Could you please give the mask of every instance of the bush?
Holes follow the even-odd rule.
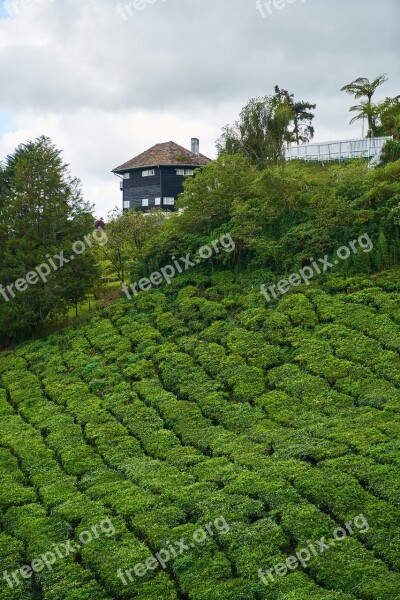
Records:
[[[400,140],[387,140],[382,149],[380,164],[383,165],[400,160]]]

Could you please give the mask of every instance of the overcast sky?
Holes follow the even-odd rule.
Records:
[[[315,141],[361,137],[361,123],[350,127],[348,110],[353,98],[339,91],[342,86],[360,76],[372,78],[386,72],[390,80],[380,90],[377,99],[400,94],[399,38],[400,0],[273,0],[261,0],[258,9],[254,0],[124,0],[120,3],[108,0],[0,0],[0,161],[21,142],[46,134],[62,149],[73,174],[81,179],[86,199],[96,204],[96,216],[105,216],[116,205],[121,206],[121,195],[117,179],[110,170],[156,143],[171,140],[190,148],[190,137],[200,137],[200,152],[215,158],[215,142],[222,126],[235,120],[242,106],[252,97],[272,93],[275,83],[294,93],[296,98],[316,102]]]

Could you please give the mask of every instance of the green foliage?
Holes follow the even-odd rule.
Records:
[[[100,257],[107,259],[111,266],[111,273],[115,272],[118,278],[122,283],[125,282],[127,275],[136,263],[140,263],[141,255],[141,251],[146,242],[159,232],[164,221],[165,217],[161,210],[154,209],[147,214],[132,210],[120,212],[115,210],[109,216],[107,227],[107,244],[98,249],[98,253]]]
[[[185,208],[184,213],[171,222],[171,238],[176,228],[180,234],[181,242],[185,242],[186,251],[192,248],[195,252],[202,244],[199,232],[208,233],[226,224],[232,212],[235,199],[241,199],[251,197],[251,187],[255,174],[254,170],[242,156],[225,156],[220,159],[211,163],[192,178],[188,178],[185,182],[185,190],[179,201],[179,206]],[[182,250],[177,252],[177,241],[172,239],[170,243],[175,243],[171,250],[178,256],[182,256]],[[197,232],[197,236],[190,241],[181,236]],[[224,233],[228,233],[230,229],[224,226]]]
[[[194,255],[200,247],[230,233],[235,244],[234,253],[220,252],[182,276],[174,279],[172,285],[178,288],[184,283],[203,287],[205,299],[217,301],[230,310],[235,310],[238,302],[237,283],[255,285],[278,283],[281,275],[290,274],[328,254],[333,259],[338,249],[354,241],[358,252],[351,252],[351,256],[318,277],[324,282],[332,275],[349,277],[358,273],[373,273],[396,266],[399,262],[400,220],[399,214],[400,192],[399,176],[400,160],[377,169],[369,169],[363,160],[325,166],[292,161],[284,166],[272,167],[257,171],[240,155],[223,155],[187,182],[178,205],[186,210],[181,214],[171,216],[161,228],[161,232],[147,241],[141,251],[143,266],[141,275],[149,275],[163,266],[172,263],[172,257]],[[217,296],[212,279],[219,274],[227,277],[223,298]],[[360,248],[357,241],[366,232],[375,246],[370,253]],[[258,297],[254,300],[252,308],[257,308]],[[238,278],[234,283],[230,279],[236,273]]]
[[[314,136],[314,128],[312,124],[314,117],[314,115],[312,111],[316,109],[316,104],[304,101],[295,101],[294,94],[290,94],[287,90],[282,90],[276,85],[274,98],[276,103],[279,104],[286,101],[292,109],[293,115],[293,121],[291,129],[287,132],[286,141],[296,143],[298,146],[300,143],[308,143]]]
[[[400,138],[400,95],[393,98],[387,98],[376,107],[380,123],[379,131],[379,135],[390,136],[397,140]]]
[[[195,600],[392,600],[400,595],[399,525],[400,409],[400,333],[398,249],[399,162],[372,171],[360,163],[327,167],[294,164],[257,173],[241,156],[224,156],[189,182],[182,200],[189,209],[165,221],[156,236],[140,240],[143,261],[154,250],[150,265],[161,265],[230,231],[236,242],[235,252],[175,278],[170,285],[109,306],[81,325],[0,353],[0,559],[3,570],[14,571],[59,543],[74,539],[107,517],[116,531],[109,537],[103,535],[11,591],[0,587],[0,600],[89,600],[136,599]],[[374,243],[374,253],[356,255],[338,274],[322,274],[311,286],[294,289],[273,305],[267,305],[258,286],[282,273],[292,272],[368,231]],[[363,514],[369,525],[311,558],[305,569],[300,567],[266,586],[259,576],[323,536],[331,545],[334,530]],[[116,571],[130,569],[179,540],[188,542],[187,551],[124,586]],[[194,531],[207,528],[204,542],[193,542]]]
[[[92,288],[99,273],[96,260],[89,248],[83,254],[75,254],[73,262],[69,259],[74,242],[83,241],[85,236],[93,232],[93,224],[90,207],[82,200],[79,181],[70,176],[67,165],[62,161],[61,154],[45,136],[18,147],[13,154],[7,157],[0,175],[2,182],[0,186],[0,283],[4,286],[13,285],[37,267],[45,263],[50,274],[46,283],[41,279],[34,285],[29,286],[25,281],[25,291],[19,291],[14,287],[4,295],[0,296],[0,335],[3,339],[12,338],[27,332],[48,318],[65,315],[69,306],[76,306]],[[53,258],[63,250],[68,261],[59,268],[59,260]],[[57,270],[48,266],[49,258],[53,260]]]
[[[359,113],[351,120],[350,123],[367,118],[369,130],[368,128],[367,137],[374,137],[378,135],[377,112],[376,106],[372,102],[372,98],[379,87],[387,81],[387,76],[383,73],[371,81],[365,77],[360,77],[351,83],[343,86],[341,90],[349,94],[354,95],[355,99],[366,98],[366,100],[361,101],[359,105],[354,106],[350,108],[350,111]]]
[[[273,97],[269,96],[251,99],[241,112],[238,121],[232,126],[226,125],[217,143],[217,147],[220,155],[228,155],[241,154],[247,158],[250,163],[261,169],[270,164],[276,164],[284,160],[284,144],[288,137],[289,126],[296,116],[290,99],[277,94]]]
[[[24,583],[20,593],[72,600],[127,598],[193,598],[276,599],[280,594],[292,599],[378,600],[397,597],[400,583],[398,510],[399,424],[399,325],[392,316],[397,314],[398,271],[393,270],[371,279],[365,276],[331,278],[324,290],[317,287],[288,295],[274,309],[255,304],[255,294],[223,273],[208,278],[204,288],[184,282],[163,294],[157,291],[137,298],[128,309],[110,307],[77,330],[67,329],[46,339],[0,354],[0,478],[1,527],[0,556],[10,571],[48,550],[52,543],[74,539],[107,516],[113,521],[115,536],[96,539],[69,558]],[[299,568],[265,587],[257,572],[272,567],[323,536],[330,542],[335,529],[362,513],[369,523],[368,531],[355,528],[352,536],[312,558],[305,570]],[[133,567],[176,539],[190,540],[194,532],[208,524],[214,533],[171,561],[165,570],[151,571],[124,587],[115,572]],[[228,313],[220,301],[226,290],[235,296],[235,312]],[[223,533],[211,527],[222,516],[230,527]]]
[[[399,161],[400,159],[400,139],[395,139],[393,140],[387,140],[382,150],[381,159],[381,165],[385,165],[389,163]]]

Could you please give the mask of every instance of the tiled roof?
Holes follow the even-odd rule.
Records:
[[[155,167],[161,165],[167,165],[178,166],[182,165],[189,166],[203,166],[208,164],[212,160],[201,154],[198,155],[171,141],[170,142],[157,144],[144,152],[113,170],[113,172],[119,172],[137,168],[150,167]]]

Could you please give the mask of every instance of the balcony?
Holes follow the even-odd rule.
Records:
[[[286,159],[291,160],[295,159],[309,161],[327,162],[328,161],[339,161],[357,158],[372,159],[379,160],[382,148],[386,141],[392,138],[386,137],[379,138],[355,139],[349,140],[319,143],[315,143],[299,145],[290,145],[286,151]]]

